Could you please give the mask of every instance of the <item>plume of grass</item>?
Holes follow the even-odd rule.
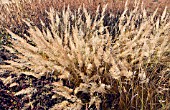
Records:
[[[119,19],[117,27],[118,33],[113,39],[104,23],[105,12],[107,5],[104,8],[100,14],[98,6],[95,18],[93,21],[92,16],[84,7],[77,10],[79,11],[71,11],[69,6],[60,13],[56,12],[54,8],[50,8],[47,12],[50,23],[49,27],[46,27],[44,22],[41,20],[42,30],[37,27],[32,25],[29,21],[23,20],[29,27],[28,32],[30,36],[24,35],[24,39],[18,35],[13,33],[10,29],[6,29],[11,36],[12,47],[3,46],[8,50],[17,53],[15,54],[19,57],[13,61],[5,61],[11,65],[0,66],[0,69],[7,70],[7,69],[17,74],[29,74],[37,78],[47,75],[48,72],[53,72],[54,76],[62,80],[67,80],[73,83],[74,87],[68,87],[64,85],[62,81],[60,82],[53,83],[55,95],[59,95],[64,97],[66,101],[55,105],[52,109],[71,109],[75,108],[79,109],[85,106],[88,108],[95,106],[96,109],[107,109],[108,105],[105,105],[104,98],[108,94],[113,94],[118,97],[113,99],[111,107],[117,109],[166,109],[169,104],[169,65],[170,33],[169,35],[170,27],[169,15],[166,12],[166,8],[161,16],[155,17],[156,11],[152,15],[148,16],[146,11],[142,6],[142,9],[137,1],[135,10],[129,10],[126,4],[125,9]],[[63,108],[66,104],[68,108]],[[82,97],[86,94],[86,98]],[[116,105],[113,101],[117,101]]]

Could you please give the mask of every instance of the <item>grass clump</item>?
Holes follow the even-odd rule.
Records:
[[[28,75],[38,79],[46,78],[52,75],[53,79],[50,83],[46,83],[43,87],[50,87],[53,89],[44,93],[45,95],[53,93],[51,98],[62,97],[62,101],[57,103],[50,108],[53,109],[78,109],[119,109],[168,109],[170,104],[169,83],[169,72],[170,33],[169,35],[170,27],[169,15],[166,13],[167,7],[164,11],[161,16],[156,16],[157,10],[151,15],[148,15],[145,9],[136,2],[134,10],[128,10],[127,3],[126,3],[124,11],[121,15],[114,27],[104,26],[105,19],[105,12],[107,5],[104,7],[101,13],[99,12],[100,6],[98,7],[94,19],[92,16],[84,7],[72,12],[69,7],[65,8],[62,12],[58,12],[53,8],[46,12],[50,23],[48,28],[42,20],[41,23],[42,29],[32,24],[30,21],[24,20],[23,21],[28,27],[28,35],[23,35],[25,38],[13,33],[10,29],[6,29],[11,36],[10,41],[12,45],[3,47],[16,55],[19,59],[8,60],[6,65],[1,65],[0,68],[2,71],[9,70],[18,76],[23,75]],[[31,95],[37,90],[31,87],[26,92],[22,90],[15,93],[14,95],[17,96],[23,94]],[[11,83],[12,78],[10,77],[7,79],[3,79],[3,81],[6,85]],[[114,29],[116,27],[114,37],[108,29]],[[22,107],[26,107],[30,104],[31,108],[35,108],[29,103],[34,103],[34,99],[32,101]]]

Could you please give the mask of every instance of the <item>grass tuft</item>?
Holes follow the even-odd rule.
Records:
[[[11,71],[11,74],[31,76],[39,80],[50,75],[56,80],[46,84],[43,87],[52,87],[53,94],[51,97],[55,99],[57,97],[63,97],[62,101],[52,106],[50,110],[63,109],[78,109],[76,110],[83,109],[134,109],[168,109],[170,104],[169,83],[170,63],[169,59],[170,45],[170,25],[169,16],[166,7],[161,16],[156,14],[157,10],[151,14],[148,14],[144,7],[138,1],[135,5],[135,9],[131,10],[129,9],[126,2],[125,8],[122,14],[116,15],[120,17],[114,24],[114,26],[106,26],[104,22],[111,22],[106,20],[106,15],[107,5],[102,6],[98,6],[94,16],[83,6],[76,10],[72,11],[69,5],[60,12],[55,10],[53,7],[46,11],[49,25],[47,27],[45,22],[40,19],[41,27],[38,26],[26,19],[19,19],[27,25],[28,29],[26,30],[28,34],[17,34],[9,28],[6,28],[7,33],[11,34],[10,46],[4,46],[2,47],[14,54],[18,57],[15,59],[4,61],[7,63],[0,66],[1,71]],[[31,95],[38,90],[31,87],[27,91],[21,90],[15,93],[15,95],[27,94]],[[6,79],[1,78],[1,79],[5,85],[11,84],[12,78],[11,76]],[[29,104],[32,108],[34,108],[31,104],[35,102],[33,100],[22,107],[27,108]],[[116,18],[114,15],[110,14],[110,18]],[[46,94],[52,91],[49,91],[43,94]]]

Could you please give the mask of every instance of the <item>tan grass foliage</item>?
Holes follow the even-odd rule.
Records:
[[[46,27],[42,20],[41,22],[43,28],[41,31],[37,26],[33,26],[28,20],[23,20],[29,27],[28,31],[29,35],[24,35],[24,39],[18,35],[14,33],[9,29],[6,30],[11,36],[12,47],[4,46],[8,51],[16,53],[19,58],[12,61],[6,61],[9,65],[0,66],[0,69],[9,70],[17,74],[23,73],[24,74],[29,74],[38,78],[45,75],[49,72],[53,72],[57,78],[66,79],[74,83],[74,89],[63,85],[63,81],[54,83],[52,84],[55,86],[54,90],[56,94],[64,97],[70,101],[65,101],[54,106],[53,109],[81,109],[83,105],[87,104],[87,108],[90,108],[93,104],[99,110],[103,102],[100,95],[94,95],[97,93],[104,97],[106,93],[116,94],[120,94],[119,101],[119,109],[131,108],[142,109],[167,109],[169,102],[169,92],[167,81],[169,81],[169,69],[170,61],[169,63],[170,41],[170,23],[166,8],[161,16],[155,16],[157,9],[152,15],[148,16],[146,10],[137,2],[133,11],[129,10],[126,4],[125,9],[120,18],[117,25],[118,31],[114,39],[110,34],[107,27],[103,26],[105,12],[107,5],[104,6],[101,13],[99,11],[100,5],[97,9],[95,19],[92,21],[92,15],[87,11],[85,7],[81,7],[76,11],[71,11],[69,6],[60,13],[55,11],[55,9],[51,7],[49,11],[47,11],[48,17],[50,21],[50,26]],[[90,95],[90,101],[84,102],[76,95],[80,92],[86,93]],[[164,99],[165,103],[157,102]],[[160,95],[163,99],[158,99]],[[156,91],[152,91],[155,87]],[[155,82],[157,78],[158,82]]]
[[[27,28],[25,24],[23,23],[21,19],[27,19],[35,23],[35,25],[39,26],[40,28],[40,19],[47,23],[45,24],[47,25],[48,24],[47,13],[46,15],[45,10],[49,10],[50,7],[54,7],[55,9],[60,11],[62,10],[64,5],[66,6],[69,5],[71,10],[77,10],[80,5],[82,6],[84,3],[84,5],[91,14],[94,14],[96,9],[98,5],[104,6],[107,2],[108,4],[107,12],[118,13],[119,13],[123,12],[124,6],[124,2],[125,4],[126,0],[9,0],[13,2],[11,2],[8,4],[1,4],[0,2],[0,11],[1,9],[0,18],[0,25],[2,25],[0,28],[4,28],[10,27],[13,32],[18,33],[24,33],[25,29]],[[170,4],[169,6],[170,2],[169,0],[162,0],[157,2],[153,2],[153,0],[143,0],[144,2],[144,6],[146,7],[147,11],[152,12],[158,7],[158,11],[160,14],[166,5],[168,6],[168,10],[169,12]],[[128,7],[131,9],[135,8],[134,7],[133,2],[134,4],[134,0],[129,0]]]

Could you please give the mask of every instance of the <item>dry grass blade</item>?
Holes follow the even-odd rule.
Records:
[[[34,88],[27,88],[26,89],[22,89],[22,90],[17,92],[16,94],[15,92],[15,95],[28,94],[29,94],[36,91]]]

